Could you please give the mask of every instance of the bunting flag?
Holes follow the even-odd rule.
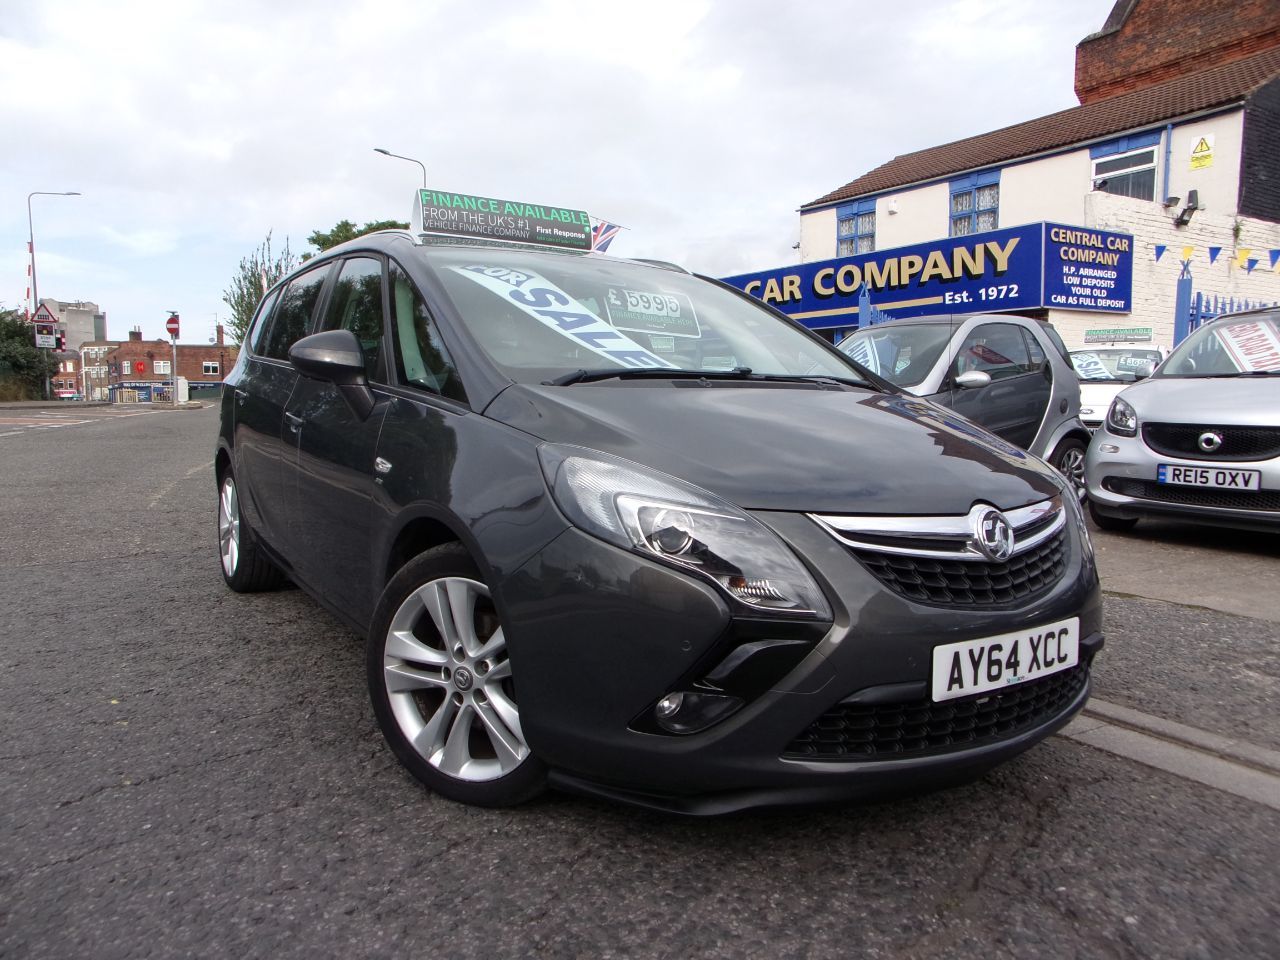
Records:
[[[1222,251],[1222,247],[1218,246],[1208,247],[1209,260],[1211,265],[1215,263],[1217,258],[1219,257]]]
[[[1182,246],[1182,259],[1185,263],[1191,260],[1195,250],[1194,246],[1190,245]]]
[[[1165,245],[1158,244],[1154,246],[1155,260],[1158,262],[1167,250],[1167,246]]]
[[[1280,249],[1273,249],[1269,251],[1270,263],[1272,269],[1276,268],[1278,262],[1280,262]]]
[[[1237,267],[1242,268],[1244,267],[1245,263],[1250,257],[1252,252],[1251,248],[1241,248],[1237,251],[1235,263]]]
[[[1246,273],[1249,274],[1255,269],[1260,261],[1255,258],[1249,258],[1246,262]]]

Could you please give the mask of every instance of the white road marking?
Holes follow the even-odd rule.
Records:
[[[181,477],[167,483],[154,496],[150,498],[147,509],[151,509],[155,507],[157,503],[171,492],[180,482],[193,476],[202,471],[208,471],[212,468],[214,461],[209,461],[195,467],[188,471]]]
[[[1280,752],[1254,744],[1229,738],[1103,701],[1091,700],[1085,710],[1059,732],[1068,739],[1185,778],[1275,809],[1280,811]]]

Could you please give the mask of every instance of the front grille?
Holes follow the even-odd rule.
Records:
[[[1163,484],[1154,481],[1115,477],[1106,477],[1101,485],[1108,491],[1132,498],[1195,506],[1224,508],[1241,510],[1280,511],[1280,491],[1268,490],[1248,491]]]
[[[1226,461],[1249,461],[1270,459],[1280,455],[1280,427],[1203,425],[1168,423],[1145,423],[1142,428],[1143,441],[1151,449],[1166,456],[1197,460]],[[1202,452],[1198,444],[1199,437],[1206,432],[1217,432],[1222,438],[1222,447],[1211,453]]]
[[[937,703],[926,698],[910,702],[893,704],[840,704],[823,714],[790,743],[782,755],[785,759],[829,761],[882,760],[917,757],[983,745],[1012,737],[1052,720],[1076,700],[1088,681],[1088,667],[1082,664],[1051,675],[986,694]]]
[[[900,555],[861,549],[851,550],[855,557],[883,584],[898,594],[916,602],[935,605],[969,607],[998,606],[1024,600],[1049,588],[1062,576],[1065,568],[1065,531],[1061,531],[1041,544],[1004,562],[995,562]]]

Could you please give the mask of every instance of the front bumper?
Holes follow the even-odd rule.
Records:
[[[553,782],[564,788],[687,813],[720,813],[751,806],[857,798],[925,788],[971,778],[1038,742],[1066,722],[1087,701],[1089,663],[1101,644],[1101,603],[1096,571],[1071,523],[1066,538],[1065,573],[1054,586],[1018,609],[980,610],[921,605],[892,592],[873,577],[846,548],[802,514],[757,514],[804,558],[833,605],[833,623],[814,631],[803,658],[733,715],[701,733],[675,737],[644,728],[643,719],[666,692],[686,688],[745,636],[798,636],[805,630],[784,622],[736,617],[713,587],[571,529],[500,585],[524,731],[533,751],[551,767]],[[1030,726],[981,742],[890,759],[798,759],[789,748],[819,717],[860,691],[900,688],[909,700],[928,682],[934,645],[1001,634],[1029,623],[1052,621],[1080,617],[1082,683],[1068,700]]]
[[[1235,461],[1219,464],[1206,460],[1179,458],[1156,453],[1146,446],[1139,436],[1121,437],[1103,428],[1095,433],[1085,457],[1088,497],[1095,510],[1106,516],[1122,519],[1153,517],[1205,523],[1241,529],[1271,531],[1280,529],[1280,458],[1260,461]],[[1216,466],[1260,471],[1261,479],[1258,495],[1243,491],[1233,494],[1206,487],[1187,487],[1157,483],[1160,464],[1196,467]]]

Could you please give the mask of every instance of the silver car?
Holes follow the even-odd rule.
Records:
[[[1226,315],[1206,323],[1180,344],[1150,378],[1127,388],[1112,401],[1102,428],[1096,432],[1088,451],[1086,469],[1090,511],[1097,525],[1108,530],[1129,529],[1143,516],[1159,516],[1251,529],[1280,530],[1280,308]]]
[[[1080,384],[1061,338],[1051,326],[1033,319],[1007,314],[950,315],[897,319],[860,329],[837,344],[843,352],[908,392],[950,408],[1003,439],[1047,461],[1084,493],[1084,458],[1090,435],[1080,419]]]

